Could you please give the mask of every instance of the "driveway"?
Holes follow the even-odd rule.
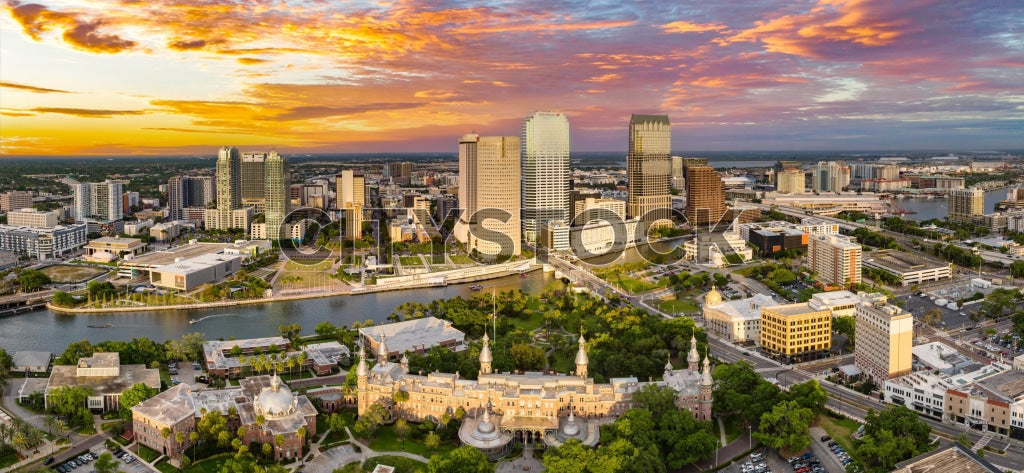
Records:
[[[305,463],[304,471],[311,473],[330,473],[336,469],[340,468],[349,463],[360,461],[363,459],[361,454],[355,452],[351,445],[345,444],[327,450],[316,456],[311,460]]]
[[[821,462],[823,467],[830,473],[842,473],[847,470],[839,461],[838,457],[831,450],[827,444],[828,441],[823,442],[819,439],[827,434],[821,427],[810,427],[810,433],[812,440],[811,448],[815,455]]]

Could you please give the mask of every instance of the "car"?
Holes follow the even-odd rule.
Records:
[[[59,465],[54,469],[59,473],[66,473],[67,469],[63,466],[65,465]]]
[[[806,459],[804,460],[810,459],[814,457],[814,453],[811,451],[808,452],[802,455],[802,459]]]
[[[45,465],[49,465],[53,463],[55,461],[54,457],[50,457],[46,459],[43,464]]]

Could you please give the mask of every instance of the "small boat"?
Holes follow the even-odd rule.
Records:
[[[110,328],[112,325],[109,323],[105,323],[107,324],[99,325],[88,325],[88,327],[93,328]]]
[[[480,284],[476,284],[469,286],[469,289],[474,291],[478,291],[483,289],[484,286]]]
[[[194,324],[198,321],[196,320],[189,320],[189,324]]]

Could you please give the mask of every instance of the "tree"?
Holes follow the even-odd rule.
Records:
[[[374,403],[369,408],[357,421],[353,427],[356,433],[363,436],[374,436],[378,428],[387,420],[388,416],[386,409],[380,403]]]
[[[269,458],[270,456],[273,452],[273,447],[268,441],[267,443],[263,443],[261,448],[263,454],[265,458]]]
[[[823,413],[828,399],[827,393],[821,386],[816,379],[811,379],[806,382],[790,386],[789,391],[783,398],[796,402],[799,407],[810,409],[815,415]]]
[[[857,457],[861,459],[868,471],[874,472],[891,471],[895,464],[926,451],[929,445],[931,428],[918,417],[916,412],[903,406],[893,406],[877,413],[870,408],[865,418],[864,436],[857,445]]]
[[[1021,294],[1018,290],[1014,289],[997,288],[988,295],[980,305],[979,310],[981,313],[991,318],[998,318],[1011,314],[1016,308],[1016,304],[1022,298]]]
[[[777,405],[770,411],[763,414],[757,431],[753,433],[753,437],[763,444],[771,448],[785,449],[790,452],[795,452],[803,450],[809,447],[811,443],[811,439],[808,433],[809,428],[814,418],[814,414],[810,409],[804,408],[794,401],[786,401]]]
[[[438,448],[440,444],[440,437],[434,432],[430,432],[424,439],[424,445],[432,452]]]
[[[50,391],[49,398],[49,405],[53,412],[67,420],[67,423],[74,426],[84,426],[90,424],[93,420],[91,413],[86,406],[86,402],[92,391],[84,387],[72,386],[64,386]]]
[[[453,450],[447,455],[436,455],[432,456],[427,466],[427,473],[492,473],[494,469],[483,453],[479,450],[471,446],[462,446]],[[549,470],[550,471],[561,471],[559,470]]]
[[[1019,278],[1024,277],[1024,260],[1015,260],[1010,266],[1010,272],[1011,276],[1015,278]]]
[[[393,427],[393,432],[400,442],[402,442],[403,448],[404,452],[404,445],[405,439],[409,434],[411,429],[406,420],[399,418],[395,423]]]
[[[202,353],[202,346],[205,341],[204,337],[202,333],[193,332],[184,334],[177,340],[171,340],[166,343],[166,360],[181,360],[198,361]]]
[[[314,331],[321,337],[326,338],[334,336],[337,332],[337,328],[331,323],[326,321],[323,321],[316,325]]]
[[[26,269],[18,276],[18,280],[23,292],[32,292],[37,291],[52,283],[51,278],[41,271],[34,269]]]
[[[65,351],[54,360],[54,365],[76,365],[80,358],[90,356],[95,352],[94,348],[86,338],[78,341],[72,342],[65,348]]]
[[[847,345],[848,349],[852,350],[855,344],[855,329],[856,327],[855,318],[851,316],[840,316],[834,318],[832,322],[833,330],[846,336],[848,340]]]
[[[110,298],[117,295],[117,289],[112,283],[108,282],[91,281],[87,285],[88,291],[93,300]]]
[[[101,453],[96,461],[93,465],[93,469],[98,473],[114,473],[119,471],[120,462],[114,459],[113,455],[108,452]]]
[[[779,396],[778,388],[760,376],[749,362],[741,361],[735,363],[718,365],[714,368],[713,375],[715,386],[713,393],[713,411],[726,417],[736,416],[747,425],[752,425],[774,406]]]
[[[70,294],[66,292],[62,291],[58,291],[54,293],[53,302],[56,305],[62,307],[70,307],[75,305],[75,301],[74,297]]]
[[[676,409],[675,401],[676,397],[676,391],[670,388],[649,384],[642,388],[633,395],[633,400],[637,408],[645,409],[653,413],[665,413]]]
[[[939,325],[942,321],[942,311],[937,308],[932,308],[927,311],[923,314],[922,321],[926,324],[934,327]]]
[[[132,417],[132,407],[154,396],[158,393],[157,389],[148,386],[142,383],[137,383],[130,388],[122,393],[120,400],[120,409],[119,413],[120,417],[126,421],[131,421]]]
[[[524,371],[534,371],[544,369],[546,362],[546,356],[543,349],[524,343],[517,343],[509,347],[509,353],[514,363],[516,369]]]

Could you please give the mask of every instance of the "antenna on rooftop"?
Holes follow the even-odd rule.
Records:
[[[492,338],[496,341],[496,300],[495,295],[496,289],[492,287],[492,316],[493,334]]]

